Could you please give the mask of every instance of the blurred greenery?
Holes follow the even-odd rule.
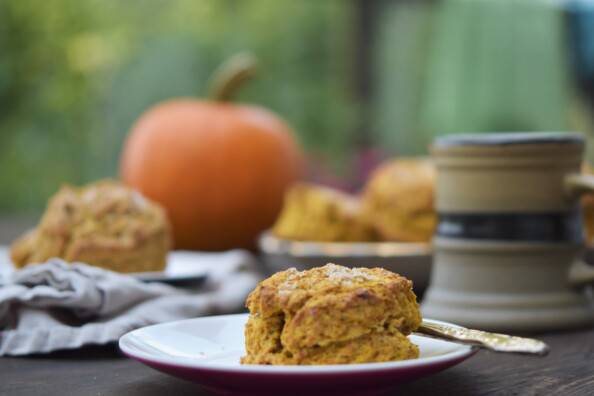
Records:
[[[251,50],[261,59],[260,76],[245,86],[236,100],[261,104],[278,113],[289,122],[312,157],[320,160],[321,175],[331,181],[337,171],[345,178],[357,176],[356,161],[360,139],[354,134],[362,132],[384,152],[377,155],[424,154],[431,139],[438,134],[472,131],[591,130],[590,115],[576,99],[569,72],[562,11],[551,3],[535,0],[358,1],[350,0],[47,0],[0,0],[0,212],[38,211],[62,182],[80,183],[107,176],[116,176],[122,142],[135,119],[151,105],[174,96],[204,96],[208,77],[222,60],[241,50]],[[367,34],[358,25],[364,7],[373,8]],[[360,92],[357,83],[367,78],[371,83],[371,95]],[[355,65],[367,64],[370,76],[361,71]],[[371,53],[369,59],[356,60],[361,53]],[[371,46],[369,51],[361,51],[360,45]],[[354,35],[368,34],[362,41]]]
[[[294,127],[305,147],[325,153],[338,161],[348,154],[356,108],[350,84],[350,7],[341,1],[310,1],[132,0],[128,1],[106,0],[1,0],[0,5],[0,199],[0,211],[39,210],[47,198],[63,182],[80,183],[101,177],[117,175],[118,160],[122,142],[130,126],[143,111],[160,100],[177,96],[200,96],[205,94],[207,78],[221,61],[235,52],[246,49],[253,51],[261,61],[260,75],[238,95],[237,100],[257,103],[276,111]]]
[[[533,0],[482,1],[467,0],[451,0],[433,4],[426,2],[407,2],[401,5],[392,4],[383,14],[379,23],[377,56],[374,75],[377,82],[375,129],[378,140],[384,141],[398,153],[426,153],[428,143],[437,135],[457,132],[542,131],[584,130],[588,127],[581,121],[584,116],[571,104],[574,97],[567,60],[568,56],[564,34],[564,11],[548,2]]]

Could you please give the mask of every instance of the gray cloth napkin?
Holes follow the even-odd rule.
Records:
[[[72,349],[91,344],[103,344],[115,341],[128,331],[147,325],[205,315],[237,311],[242,307],[245,297],[255,286],[260,278],[252,255],[244,251],[237,250],[213,255],[212,268],[207,271],[207,281],[196,290],[182,289],[159,283],[144,283],[130,276],[124,275],[79,263],[68,264],[58,259],[52,259],[45,263],[31,266],[15,272],[0,287],[0,356],[45,353],[62,349]]]

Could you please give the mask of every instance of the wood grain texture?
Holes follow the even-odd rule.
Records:
[[[552,395],[575,396],[594,395],[594,329],[538,336],[551,345],[551,353],[546,357],[500,354],[482,351],[464,363],[440,373],[399,387],[389,396],[404,395],[434,396],[438,395],[459,396],[494,395]],[[0,358],[0,396],[37,395],[41,394],[50,396],[89,395],[103,396],[107,395],[152,396],[170,395],[181,396],[211,396],[208,392],[191,383],[162,374],[134,361],[121,356],[114,344],[102,347],[91,347],[79,350],[21,358]],[[21,221],[19,227],[15,227],[16,222],[0,221],[0,241],[6,243],[11,240],[6,235],[15,235],[21,230],[26,229],[31,222]]]
[[[542,357],[502,354],[482,351],[466,362],[436,375],[400,386],[391,394],[396,395],[448,395],[465,396],[488,395],[554,395],[577,396],[594,394],[594,329],[545,335],[538,337],[549,343],[552,349],[548,356]],[[155,396],[164,394],[208,396],[212,394],[190,383],[162,374],[120,355],[114,345],[103,347],[94,347],[81,350],[24,358],[0,358],[0,395],[136,395]]]

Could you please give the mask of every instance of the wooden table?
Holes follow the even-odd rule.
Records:
[[[430,377],[424,378],[397,388],[392,394],[469,396],[482,395],[594,395],[594,329],[544,334],[539,337],[550,344],[552,352],[546,357],[499,354],[482,351],[462,364]],[[176,395],[211,395],[195,385],[160,373],[120,355],[116,346],[112,345],[24,358],[0,358],[0,395],[125,395]],[[0,223],[0,236],[16,234],[15,228],[27,228],[27,222],[18,227],[10,224],[10,232],[2,234],[2,223]]]
[[[392,394],[469,396],[480,395],[594,395],[594,329],[584,330],[544,335],[540,337],[551,345],[553,351],[546,357],[540,357],[499,354],[482,351],[462,364],[430,377],[424,378],[397,388]],[[162,374],[120,355],[114,345],[104,347],[95,347],[77,351],[62,352],[49,355],[23,358],[0,358],[0,395],[129,395],[176,395],[210,395],[210,393],[191,383]]]

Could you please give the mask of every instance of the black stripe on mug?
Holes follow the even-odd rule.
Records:
[[[491,213],[487,214],[463,213],[440,213],[436,234],[441,237],[486,240],[516,241],[537,242],[574,242],[581,243],[583,239],[583,228],[580,208],[566,212],[538,213],[521,214],[511,213]]]

